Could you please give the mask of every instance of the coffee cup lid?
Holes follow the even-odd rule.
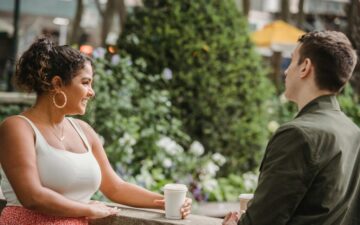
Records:
[[[240,194],[239,197],[239,199],[249,199],[249,200],[253,198],[254,196],[254,194]]]
[[[187,185],[181,184],[167,184],[164,186],[164,190],[179,191],[186,191],[188,190],[186,186]]]

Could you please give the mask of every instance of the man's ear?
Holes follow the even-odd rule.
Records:
[[[300,66],[300,78],[304,78],[308,76],[312,71],[313,70],[313,66],[311,60],[312,59],[306,58],[305,58],[303,62]]]
[[[61,88],[63,85],[63,83],[61,77],[57,75],[55,75],[51,80],[52,87],[56,90]]]

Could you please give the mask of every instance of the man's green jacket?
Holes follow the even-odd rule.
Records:
[[[276,132],[268,144],[260,169],[258,186],[254,194],[254,199],[250,202],[246,212],[239,221],[237,225],[352,225],[360,225],[360,219],[360,134],[360,129],[341,111],[335,96],[331,95],[319,97],[307,104],[298,114],[295,119],[281,126]]]

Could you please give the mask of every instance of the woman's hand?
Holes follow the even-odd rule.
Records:
[[[184,203],[181,209],[180,209],[181,211],[182,219],[184,219],[191,213],[192,199],[190,198],[186,198]],[[154,200],[154,202],[159,208],[164,209],[165,209],[165,200],[163,199],[159,200]]]
[[[186,198],[184,203],[181,209],[182,218],[184,219],[191,213],[192,199],[190,198]]]
[[[102,203],[97,201],[91,201],[89,204],[92,216],[89,216],[88,219],[94,219],[103,218],[108,216],[115,215],[120,211],[120,209],[109,207]]]
[[[227,214],[224,219],[222,223],[222,225],[237,225],[238,219],[239,221],[239,216],[238,212],[231,212]]]

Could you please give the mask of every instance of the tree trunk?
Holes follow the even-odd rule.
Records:
[[[244,16],[247,17],[249,13],[250,9],[250,0],[242,0],[242,7]]]
[[[83,11],[84,6],[83,5],[83,0],[77,0],[77,4],[76,13],[73,23],[72,29],[72,33],[70,43],[73,44],[78,44],[79,40],[80,31],[80,27]]]
[[[357,49],[358,58],[358,62],[353,74],[353,82],[352,82],[355,87],[357,93],[360,94],[360,50],[360,16],[359,18],[360,10],[360,0],[351,0],[350,4],[349,2],[347,13],[348,17],[348,23],[347,34],[355,49]]]
[[[125,25],[126,21],[127,13],[125,2],[124,0],[118,0],[117,2],[116,0],[118,12],[120,20],[120,35],[124,30]]]
[[[301,28],[302,30],[304,26],[304,0],[299,0],[298,7],[297,22],[297,27]]]
[[[102,18],[104,15],[104,10],[102,10],[101,5],[99,1],[100,0],[95,0],[95,2],[96,8],[97,8],[100,15]]]
[[[289,2],[289,0],[281,0],[281,12],[280,17],[283,21],[288,22],[290,17]]]
[[[281,73],[281,66],[282,56],[282,52],[278,51],[274,51],[271,59],[272,63],[272,69],[273,67],[272,75],[272,79],[275,85],[276,91],[279,95],[280,91]]]
[[[113,22],[115,9],[115,0],[108,0],[105,11],[103,15],[102,21],[101,40],[102,47],[106,45],[106,39]]]
[[[360,0],[351,0],[348,10],[348,35],[353,44],[355,48],[359,50],[360,46],[360,20],[359,16],[360,12]]]

